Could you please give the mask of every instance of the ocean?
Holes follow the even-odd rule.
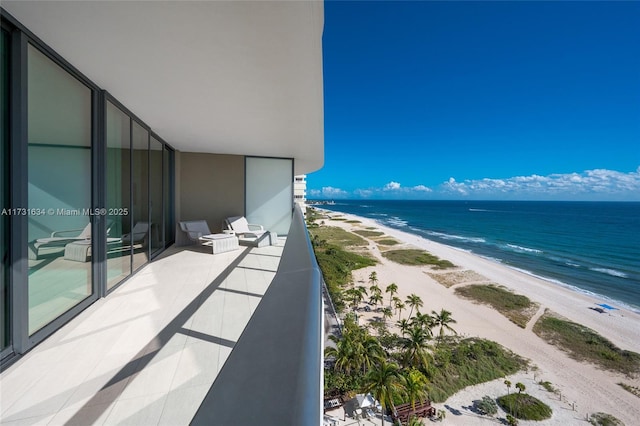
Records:
[[[588,202],[461,201],[354,200],[350,201],[336,201],[334,205],[318,206],[333,211],[348,213],[372,219],[383,225],[462,249],[581,292],[593,295],[603,302],[626,307],[640,313],[640,202]]]

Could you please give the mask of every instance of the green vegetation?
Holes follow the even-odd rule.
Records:
[[[382,253],[383,256],[397,263],[405,265],[428,265],[432,266],[436,269],[446,269],[456,267],[450,261],[441,259],[423,250],[415,249],[406,249],[404,250],[392,250]]]
[[[391,397],[384,395],[386,405],[413,402],[429,398],[435,402],[442,402],[463,388],[513,374],[526,366],[526,361],[494,342],[477,338],[460,339],[454,336],[447,336],[436,346],[432,345],[434,322],[426,319],[431,316],[417,313],[416,317],[406,320],[411,326],[400,336],[389,333],[383,325],[378,329],[379,337],[372,336],[367,328],[357,325],[354,314],[349,313],[345,318],[342,338],[330,337],[335,343],[335,348],[327,348],[325,354],[328,360],[332,360],[333,367],[325,371],[325,392],[329,394],[354,394],[374,389],[373,381],[382,388],[391,389]],[[424,319],[419,322],[420,315]]]
[[[640,388],[635,386],[628,385],[620,382],[620,383],[617,384],[629,392],[638,397],[640,397]]]
[[[505,412],[510,413],[514,418],[525,420],[534,420],[538,421],[550,418],[552,414],[552,409],[546,404],[534,397],[525,393],[514,393],[502,396],[497,399],[498,404]]]
[[[377,263],[372,258],[363,256],[352,252],[346,251],[337,246],[328,245],[320,248],[316,247],[315,252],[317,261],[322,273],[330,295],[338,312],[342,311],[345,305],[343,293],[343,289],[351,280],[351,273],[353,270],[375,265]]]
[[[505,288],[490,284],[488,285],[472,285],[461,287],[455,289],[456,294],[465,298],[473,300],[479,303],[489,305],[520,327],[525,328],[527,323],[537,311],[538,306],[525,296],[513,293]]]
[[[364,237],[378,237],[384,235],[384,233],[379,231],[365,230],[354,230],[353,232]]]
[[[551,382],[547,381],[541,381],[537,383],[544,387],[546,391],[553,393],[554,393],[558,390],[552,386]]]
[[[470,338],[459,340],[455,338],[448,338],[443,340],[433,354],[434,362],[429,374],[431,399],[435,402],[443,402],[449,397],[465,387],[493,380],[516,373],[526,367],[527,363],[520,357],[492,341],[476,338]]]
[[[337,221],[347,221],[347,219],[342,217],[330,217],[330,220]]]
[[[345,306],[345,300],[344,287],[351,281],[353,270],[375,265],[377,261],[369,256],[345,250],[344,247],[356,247],[368,244],[365,240],[356,235],[336,227],[321,226],[310,230],[311,238],[317,260],[329,292],[337,311],[341,312]]]
[[[385,238],[386,239],[381,239],[376,241],[379,245],[390,246],[396,245],[401,243],[398,241],[393,239],[389,239]]]
[[[483,400],[475,401],[474,400],[474,404],[477,410],[484,415],[494,416],[498,410],[497,404],[494,399],[489,396],[485,396],[481,399]]]
[[[357,220],[346,220],[345,223],[353,224],[357,224],[362,223],[361,221]]]
[[[312,237],[312,242],[317,246],[322,246],[324,240],[324,244],[339,246],[341,248],[352,246],[367,246],[368,242],[359,236],[338,227],[324,226],[310,230]]]
[[[556,346],[568,353],[570,357],[579,361],[585,361],[593,363],[604,369],[621,373],[631,376],[640,372],[640,354],[620,349],[611,342],[592,330],[584,326],[556,316],[547,311],[534,326],[533,332],[551,344]]]
[[[624,426],[624,423],[612,415],[607,413],[597,412],[598,413],[591,414],[589,418],[589,423],[595,426]]]

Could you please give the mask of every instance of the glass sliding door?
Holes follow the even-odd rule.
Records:
[[[163,201],[163,144],[151,136],[149,148],[149,208],[151,224],[151,234],[150,238],[151,246],[151,255],[164,248]]]
[[[284,235],[288,234],[291,221],[293,202],[293,159],[286,159],[251,157],[246,157],[245,179],[246,191],[246,216],[249,222],[263,225],[266,230]]]
[[[133,249],[133,269],[134,271],[149,261],[149,246],[151,230],[149,215],[149,135],[148,131],[133,120],[132,137],[132,207],[131,211],[132,219],[132,228],[130,234],[121,239]]]
[[[131,123],[130,117],[107,100],[106,117],[106,205],[108,214],[107,221],[107,289],[110,289],[131,274],[132,252],[130,244],[122,239],[131,233],[132,226],[131,221]]]
[[[0,126],[1,131],[0,150],[0,201],[2,210],[9,208],[9,186],[8,157],[9,135],[9,34],[2,29],[0,44],[1,67],[0,98],[1,105]],[[10,345],[10,332],[9,325],[10,321],[8,281],[9,256],[8,247],[9,215],[1,214],[0,219],[0,352]]]
[[[28,115],[28,206],[31,213],[28,217],[29,271],[28,278],[28,331],[31,335],[88,297],[92,294],[91,249],[91,228],[90,217],[87,212],[91,207],[91,140],[92,94],[90,89],[35,48],[29,44],[27,53]]]

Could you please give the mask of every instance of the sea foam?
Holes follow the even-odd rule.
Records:
[[[541,250],[535,249],[517,245],[513,244],[506,244],[507,248],[517,252],[532,253],[537,254],[541,254],[544,252]]]
[[[453,234],[449,234],[433,231],[427,231],[426,233],[429,235],[447,240],[456,240],[466,242],[480,243],[484,243],[487,241],[483,238],[475,237],[469,237],[461,236]]]
[[[617,277],[623,278],[627,278],[629,276],[623,272],[612,269],[606,268],[588,268],[593,271],[602,273]]]

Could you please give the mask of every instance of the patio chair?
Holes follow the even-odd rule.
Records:
[[[37,239],[29,244],[29,259],[34,260],[39,259],[41,248],[59,248],[64,247],[69,243],[82,240],[91,240],[91,222],[82,229],[66,230],[56,231],[52,232],[50,237],[42,238]],[[72,233],[78,235],[69,235],[63,236],[63,234],[70,234]]]
[[[131,232],[126,234],[122,235],[121,239],[123,243],[134,244],[142,242],[144,244],[147,239],[149,233],[150,225],[148,222],[137,222]]]
[[[201,237],[212,234],[205,220],[198,220],[196,221],[183,221],[179,222],[179,226],[181,231],[187,236],[188,240],[192,243],[199,243]]]
[[[262,225],[253,224],[249,224],[247,220],[244,216],[233,216],[235,217],[230,217],[225,220],[226,227],[231,230],[235,232],[235,234],[244,237],[254,237],[258,239],[264,235],[267,231],[265,231]]]

